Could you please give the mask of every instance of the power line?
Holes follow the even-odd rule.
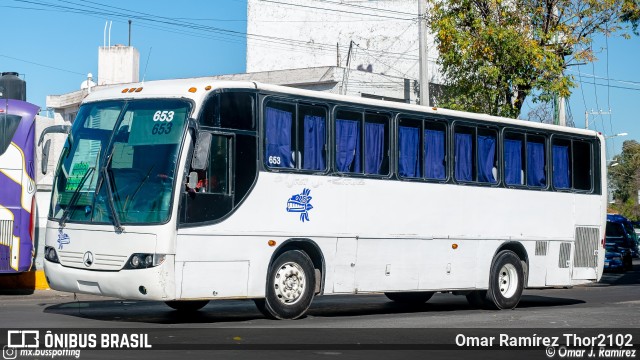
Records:
[[[260,1],[271,3],[295,7],[301,7],[303,8],[319,10],[333,12],[346,13],[358,15],[385,18],[400,20],[407,20],[411,21],[416,19],[416,17],[410,18],[400,18],[392,16],[383,15],[377,14],[370,14],[359,12],[347,11],[349,10],[332,9],[321,7],[283,2],[279,1],[271,0],[262,0]]]

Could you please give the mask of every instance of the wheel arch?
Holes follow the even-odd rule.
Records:
[[[324,290],[326,271],[326,263],[322,251],[315,241],[307,238],[290,238],[281,243],[271,256],[269,263],[269,267],[272,265],[276,258],[287,251],[296,250],[303,251],[311,260],[315,269],[320,272],[320,277],[316,276],[316,285],[315,294],[322,294]]]

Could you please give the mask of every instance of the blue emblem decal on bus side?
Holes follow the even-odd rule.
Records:
[[[291,212],[300,213],[300,221],[304,222],[309,221],[309,217],[308,213],[313,207],[310,203],[312,197],[309,195],[311,190],[306,188],[299,194],[295,194],[288,200],[287,205],[287,212]]]
[[[59,245],[58,249],[63,249],[63,245],[66,245],[70,243],[70,238],[68,234],[64,233],[62,228],[59,228],[58,238],[57,241]]]

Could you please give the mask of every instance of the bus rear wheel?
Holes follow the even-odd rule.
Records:
[[[259,310],[269,318],[280,319],[295,319],[303,316],[309,307],[314,297],[315,281],[315,272],[312,262],[305,252],[297,250],[290,250],[277,257],[270,267],[268,272],[266,294],[265,299],[258,299],[254,300]]]
[[[409,304],[419,304],[427,302],[434,294],[434,292],[394,292],[392,293],[384,293],[387,298],[395,302]]]
[[[166,301],[165,304],[174,309],[181,312],[194,312],[199,310],[208,304],[210,302],[207,300],[196,300],[192,301]]]
[[[521,259],[513,252],[508,250],[504,250],[497,254],[492,264],[489,281],[489,287],[487,291],[486,298],[489,307],[497,309],[512,309],[516,307],[520,300],[524,286],[524,272]]]

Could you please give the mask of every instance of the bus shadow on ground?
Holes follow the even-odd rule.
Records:
[[[109,322],[124,322],[156,324],[180,324],[249,322],[256,320],[266,320],[264,316],[259,312],[251,300],[227,300],[213,301],[200,311],[194,312],[179,312],[171,309],[161,302],[109,300],[107,301],[77,301],[52,305],[45,308],[43,312]],[[458,312],[465,313],[469,311],[489,311],[472,308],[467,302],[464,296],[455,296],[448,294],[437,294],[431,301],[423,304],[402,304],[393,302],[380,295],[356,296],[334,296],[318,297],[308,311],[307,317],[323,317],[321,318],[396,314]],[[567,306],[582,304],[582,300],[546,296],[524,295],[517,308],[525,308]]]

